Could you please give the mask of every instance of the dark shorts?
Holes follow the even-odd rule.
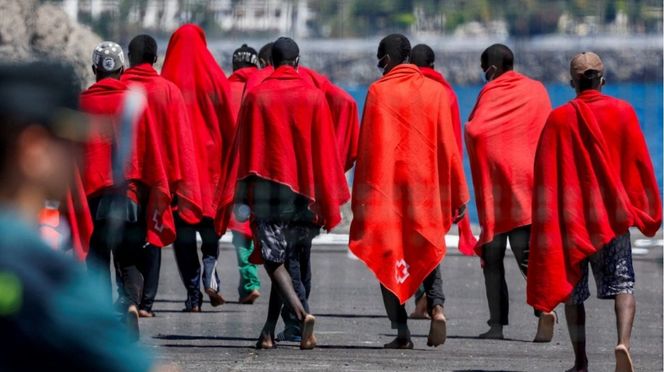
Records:
[[[320,226],[310,223],[301,221],[269,220],[252,220],[251,225],[255,241],[260,248],[262,257],[266,261],[277,263],[284,263],[290,255],[291,250],[303,244],[311,244],[311,240],[320,233]]]
[[[612,299],[619,294],[633,294],[634,290],[635,276],[633,267],[630,234],[626,234],[616,237],[599,251],[582,262],[582,278],[576,286],[569,298],[568,304],[581,304],[587,300],[590,296],[590,292],[588,283],[589,271],[588,266],[591,266],[597,289],[597,297],[600,299]]]

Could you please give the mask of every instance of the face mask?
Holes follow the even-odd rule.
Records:
[[[492,77],[488,77],[489,72],[493,67],[493,69],[497,69],[496,66],[492,65],[491,66],[486,69],[488,70],[483,71],[481,77],[484,84],[485,82],[485,84],[492,80],[495,74],[495,73],[490,76]]]
[[[379,69],[383,72],[384,72],[385,67],[387,64],[387,62],[386,61],[384,65],[382,62],[382,61],[388,59],[389,57],[390,56],[386,54],[378,60],[377,67]]]

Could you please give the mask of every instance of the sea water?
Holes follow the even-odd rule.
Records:
[[[612,84],[608,83],[603,90],[604,93],[627,101],[634,107],[639,119],[653,162],[660,190],[662,193],[663,131],[663,91],[661,83],[626,83]],[[482,87],[481,85],[473,85],[469,86],[458,86],[454,88],[458,97],[462,122],[466,121],[473,107],[478,94]],[[548,91],[554,107],[560,106],[574,97],[574,90],[568,85],[555,83],[545,85]],[[477,215],[472,187],[471,176],[467,155],[464,154],[464,163],[468,185],[471,190],[471,201],[468,206],[472,222],[477,223]],[[356,99],[361,116],[367,91],[367,86],[345,86],[344,88]]]

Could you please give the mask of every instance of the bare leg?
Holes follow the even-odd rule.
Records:
[[[270,349],[274,347],[274,335],[280,312],[283,305],[283,301],[276,287],[273,282],[271,289],[269,301],[267,318],[256,346],[257,349]]]
[[[585,308],[583,304],[565,304],[565,312],[567,325],[575,356],[574,367],[567,372],[577,371],[578,372],[585,372],[588,368],[588,362],[586,352],[585,321]]]
[[[631,294],[618,294],[615,299],[615,308],[618,336],[618,344],[615,351],[616,355],[616,372],[628,372],[633,371],[633,365],[629,351],[631,346],[630,340],[633,323],[635,315],[636,303],[634,296]]]
[[[291,277],[283,264],[277,263],[273,263],[267,262],[265,266],[272,283],[272,288],[276,288],[276,290],[280,296],[284,304],[291,309],[299,321],[303,322],[303,328],[301,346],[302,349],[312,349],[316,343],[313,333],[313,329],[315,318],[306,312],[293,286]],[[279,314],[275,315],[278,319]]]

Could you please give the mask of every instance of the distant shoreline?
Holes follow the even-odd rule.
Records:
[[[601,35],[582,37],[573,37],[562,35],[546,35],[526,39],[482,38],[456,38],[448,36],[426,36],[410,38],[412,43],[428,43],[437,54],[436,68],[442,71],[452,84],[472,84],[480,82],[479,65],[479,55],[484,48],[497,42],[506,44],[514,50],[516,57],[516,68],[524,74],[545,82],[568,82],[568,62],[575,53],[585,50],[593,50],[601,55],[606,65],[608,77],[615,82],[661,82],[663,77],[662,47],[663,43],[662,35],[637,35],[623,36]],[[336,83],[348,85],[360,85],[372,83],[379,74],[375,66],[375,53],[380,37],[364,39],[308,39],[298,40],[302,52],[301,63],[318,70],[327,75]],[[242,39],[210,40],[208,44],[226,72],[230,73],[230,58],[233,51],[244,42],[258,49],[269,39]],[[166,49],[167,41],[161,41],[162,51]]]

